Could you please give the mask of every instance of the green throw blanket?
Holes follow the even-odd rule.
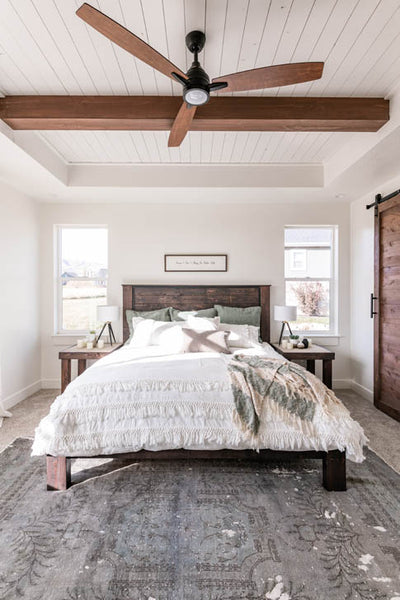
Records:
[[[256,356],[236,355],[228,365],[236,411],[235,420],[241,428],[252,436],[257,436],[260,425],[261,411],[266,408],[276,417],[277,416],[290,425],[302,431],[312,433],[313,427],[313,422],[317,406],[320,406],[325,413],[329,413],[329,407],[331,403],[340,403],[332,391],[327,388],[321,381],[298,364],[277,359]]]

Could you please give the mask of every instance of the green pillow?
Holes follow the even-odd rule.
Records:
[[[260,327],[261,317],[261,306],[256,306],[243,308],[218,305],[213,306],[217,310],[217,314],[220,318],[221,323],[240,324],[245,324]]]
[[[152,319],[156,321],[160,321],[169,322],[171,321],[170,315],[170,311],[169,307],[150,311],[144,311],[126,310],[126,317],[129,329],[129,336],[128,343],[132,336],[133,331],[132,324],[132,319],[135,317],[140,317],[148,319]]]
[[[187,320],[179,316],[181,312],[186,314],[190,313],[197,317],[212,318],[217,316],[217,311],[214,307],[195,311],[183,311],[170,307],[170,317],[171,321],[182,321]]]

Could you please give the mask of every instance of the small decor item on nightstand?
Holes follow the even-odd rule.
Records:
[[[289,324],[290,321],[296,321],[297,317],[297,306],[282,306],[274,305],[274,321],[281,321],[282,325],[279,340],[279,344],[281,344],[284,332],[285,326],[287,326],[291,335],[292,335],[292,331]]]
[[[300,339],[298,335],[295,335],[293,334],[289,336],[289,340],[293,345],[293,347],[297,347],[300,341]]]
[[[96,344],[100,339],[106,326],[108,327],[109,339],[111,347],[116,340],[112,327],[112,321],[117,321],[119,317],[119,307],[111,305],[102,305],[97,307],[97,317],[98,321],[103,321],[104,324],[96,341]]]
[[[307,338],[303,338],[302,341],[302,343],[304,348],[308,348],[309,347],[309,343]]]

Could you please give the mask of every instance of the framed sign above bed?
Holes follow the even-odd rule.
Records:
[[[164,268],[165,272],[196,272],[200,271],[207,272],[227,272],[227,254],[164,254]]]

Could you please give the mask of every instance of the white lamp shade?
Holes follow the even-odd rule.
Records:
[[[119,318],[119,307],[112,305],[98,305],[97,308],[97,320],[100,322],[117,321]]]
[[[297,317],[297,306],[280,306],[274,305],[274,320],[279,321],[296,321]]]

